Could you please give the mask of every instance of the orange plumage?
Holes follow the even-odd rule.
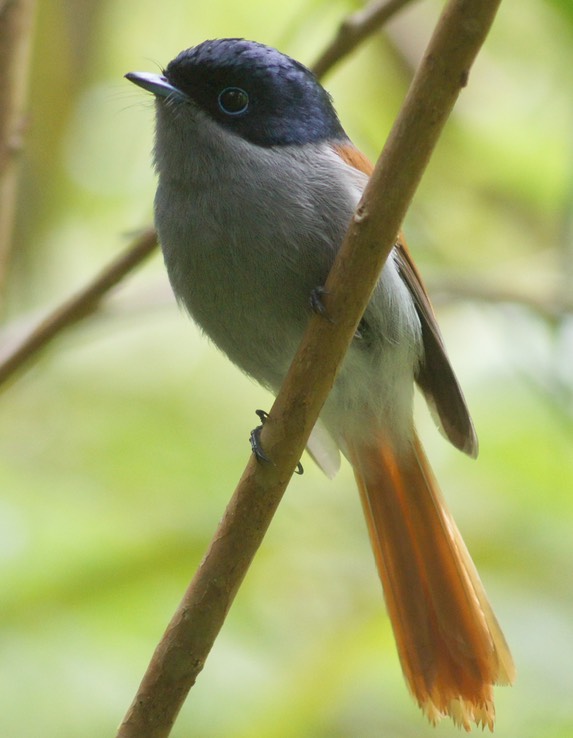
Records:
[[[345,437],[346,450],[354,470],[403,671],[410,691],[433,724],[446,715],[456,723],[469,731],[472,723],[493,729],[495,714],[492,685],[512,683],[515,673],[512,657],[470,556],[443,498],[413,427],[409,444],[395,443],[387,430],[366,441]],[[420,275],[400,233],[395,249],[395,256],[403,278],[411,293],[421,322],[425,357],[416,379],[445,434],[456,447],[472,456],[477,456],[477,438],[461,391],[447,357],[440,331]],[[336,147],[337,154],[350,166],[370,175],[373,167],[360,151],[349,145]]]
[[[359,488],[366,519],[404,674],[411,691],[428,718],[434,723],[447,714],[458,724],[469,730],[471,722],[493,729],[494,720],[493,684],[510,684],[515,674],[509,649],[489,604],[481,582],[457,528],[444,502],[420,444],[416,438],[408,453],[397,454],[387,438],[374,439],[371,446],[351,447],[349,451]]]

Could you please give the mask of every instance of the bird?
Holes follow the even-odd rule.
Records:
[[[313,310],[320,308],[321,290],[373,168],[344,131],[330,95],[306,66],[271,46],[241,38],[221,38],[204,41],[179,53],[160,73],[129,72],[125,78],[155,95],[156,126],[153,155],[158,184],[154,202],[155,222],[170,283],[177,298],[200,328],[232,362],[266,388],[277,393]],[[454,447],[475,458],[479,443],[463,393],[453,370],[429,297],[403,236],[399,232],[308,444],[310,454],[329,477],[337,473],[341,454],[352,464],[404,677],[411,694],[433,725],[446,716],[468,731],[472,724],[493,729],[495,717],[493,685],[513,683],[515,672],[512,657],[475,566],[439,488],[413,423],[414,386],[420,389],[440,430]]]

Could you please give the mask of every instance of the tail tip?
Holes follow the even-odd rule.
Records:
[[[473,723],[476,727],[483,729],[488,728],[490,732],[493,732],[495,721],[495,708],[493,699],[477,702],[459,698],[451,698],[447,704],[437,705],[435,701],[430,698],[419,705],[431,724],[435,726],[444,718],[449,717],[456,726],[463,729],[467,732],[471,732]]]

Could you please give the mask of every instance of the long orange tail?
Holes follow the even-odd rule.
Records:
[[[414,438],[413,444],[406,453],[396,454],[391,445],[381,442],[374,445],[349,445],[349,454],[354,468],[369,529],[372,544],[403,671],[409,687],[421,708],[433,723],[448,714],[456,724],[470,730],[470,722],[493,729],[494,719],[493,684],[510,684],[514,677],[514,667],[509,649],[491,608],[477,572],[453,519],[446,506],[418,439]]]

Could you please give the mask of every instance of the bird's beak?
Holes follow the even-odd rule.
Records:
[[[125,78],[137,85],[159,97],[167,98],[168,97],[186,100],[187,96],[177,88],[170,84],[166,78],[162,75],[143,72],[130,72],[125,74]]]

